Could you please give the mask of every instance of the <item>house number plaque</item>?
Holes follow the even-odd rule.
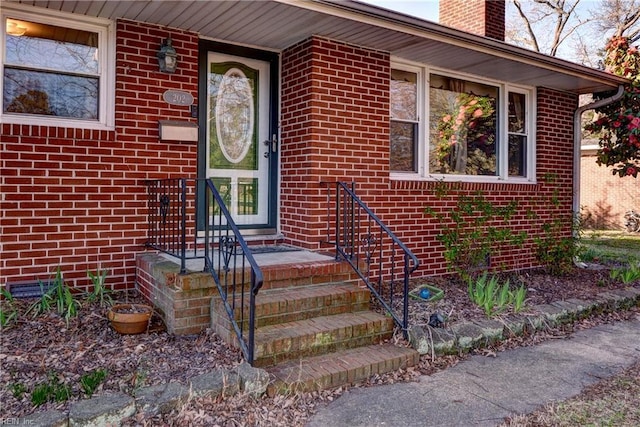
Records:
[[[193,104],[194,98],[190,93],[182,91],[174,90],[168,90],[163,93],[163,99],[168,103],[172,105],[185,106],[189,106]]]

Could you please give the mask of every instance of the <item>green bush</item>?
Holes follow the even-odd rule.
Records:
[[[611,279],[620,281],[625,284],[629,284],[638,280],[640,280],[640,268],[637,264],[632,264],[627,267],[615,268],[610,271],[610,275]]]
[[[98,269],[95,273],[87,271],[88,276],[91,281],[93,285],[93,290],[87,296],[87,301],[91,302],[95,302],[99,303],[100,307],[111,306],[113,302],[111,296],[110,297],[111,290],[106,288],[106,278],[108,274],[107,270]]]
[[[465,281],[469,279],[473,271],[490,267],[490,260],[492,253],[504,252],[516,247],[521,247],[528,234],[524,232],[514,232],[511,228],[511,220],[518,207],[517,201],[513,200],[504,206],[499,206],[487,200],[480,190],[471,195],[458,195],[456,207],[441,213],[429,207],[425,208],[425,213],[438,219],[444,230],[437,238],[443,244],[445,249],[443,255],[450,269],[455,272]],[[448,195],[447,190],[443,188],[438,188],[436,194],[440,199]]]
[[[548,206],[551,211],[549,219],[540,221],[541,225],[540,234],[533,239],[536,247],[536,258],[549,274],[559,276],[570,272],[573,268],[575,259],[580,256],[582,249],[580,244],[582,233],[581,215],[566,211],[562,204],[562,183],[560,183],[557,175],[552,173],[546,173],[542,180],[545,191],[541,191],[538,203]],[[530,212],[532,219],[538,219],[534,213]]]

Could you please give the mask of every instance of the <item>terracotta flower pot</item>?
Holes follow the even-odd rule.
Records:
[[[153,309],[151,306],[140,304],[116,304],[108,311],[107,316],[110,321],[113,328],[118,332],[122,334],[138,334],[146,331],[148,327],[149,322]]]

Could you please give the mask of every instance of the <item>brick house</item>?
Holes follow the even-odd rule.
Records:
[[[542,234],[540,223],[553,217],[569,218],[573,209],[574,139],[573,117],[580,94],[615,89],[625,81],[606,73],[504,44],[504,3],[441,0],[441,25],[356,2],[279,0],[254,2],[12,1],[2,2],[2,106],[0,113],[2,192],[0,284],[48,277],[60,265],[68,282],[80,288],[88,285],[86,270],[110,269],[110,284],[132,287],[136,280],[136,255],[146,250],[148,214],[145,180],[175,177],[208,178],[229,191],[229,203],[240,227],[256,242],[278,242],[316,251],[325,249],[326,199],[322,182],[353,181],[358,195],[416,255],[422,264],[417,274],[436,275],[448,273],[438,232],[447,225],[424,213],[426,206],[444,214],[454,208],[458,196],[482,193],[498,207],[515,200],[519,207],[509,226],[528,235],[522,246],[493,254],[491,262],[508,269],[535,267],[533,238]],[[168,38],[177,54],[177,70],[160,72],[158,54]],[[568,218],[560,231],[567,236],[571,232]]]
[[[599,166],[596,162],[596,153],[598,148],[597,141],[584,141],[581,150],[580,204],[582,208],[581,212],[585,220],[585,226],[590,228],[619,230],[624,228],[625,221],[622,216],[629,210],[640,210],[640,186],[637,181],[631,177],[621,178],[611,173],[611,169],[603,166]]]

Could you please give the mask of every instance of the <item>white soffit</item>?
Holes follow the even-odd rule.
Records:
[[[326,37],[387,52],[396,57],[433,66],[474,74],[483,77],[580,93],[586,93],[614,89],[627,80],[607,73],[496,41],[458,31],[427,21],[353,1],[316,0],[230,1],[114,1],[110,0],[72,1],[4,0],[2,5],[19,3],[58,11],[111,19],[126,19],[197,32],[203,37],[272,50],[279,51],[313,35]]]

